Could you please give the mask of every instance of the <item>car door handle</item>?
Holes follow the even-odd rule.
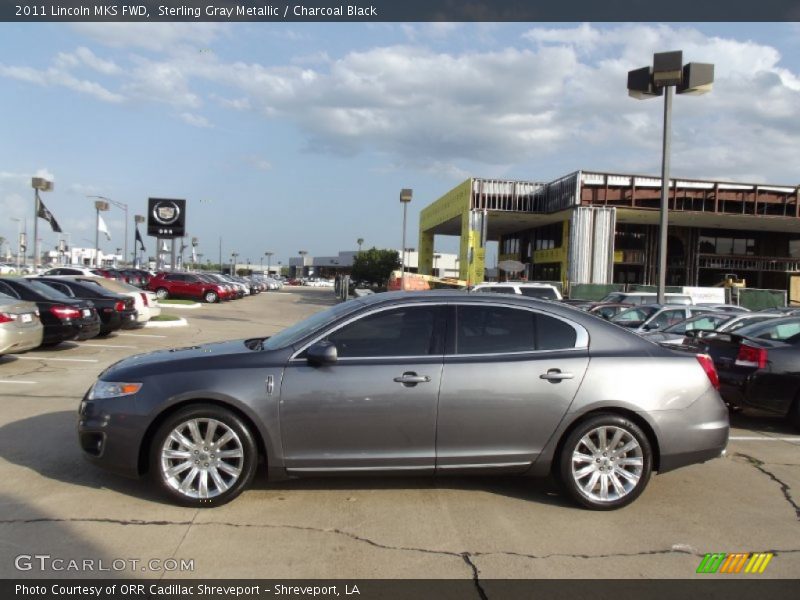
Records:
[[[550,369],[545,373],[540,375],[540,379],[547,380],[556,383],[562,380],[569,379],[573,379],[574,377],[573,373],[566,372],[562,372],[558,369]]]
[[[402,376],[394,378],[394,382],[401,383],[405,385],[414,385],[420,383],[430,382],[431,380],[430,376],[420,376],[415,373],[411,372],[406,372]]]

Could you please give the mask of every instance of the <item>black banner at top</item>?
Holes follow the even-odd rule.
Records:
[[[800,21],[800,0],[670,0],[666,3],[647,0],[13,0],[0,3],[0,20],[12,22],[70,22],[93,21],[150,22],[242,21],[283,22],[423,22],[438,21],[461,22],[554,22],[558,21],[639,22],[665,21],[670,22],[734,22]]]

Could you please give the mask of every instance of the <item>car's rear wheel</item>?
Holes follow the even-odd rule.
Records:
[[[207,303],[215,303],[219,301],[219,297],[217,293],[213,291],[208,291],[204,294],[204,298]]]
[[[572,431],[564,442],[560,456],[559,469],[560,480],[570,496],[585,507],[597,510],[611,510],[631,504],[644,490],[652,472],[652,450],[646,435],[635,423],[618,415],[602,414],[591,418],[580,424]]]
[[[166,420],[155,435],[151,448],[151,473],[163,491],[171,498],[181,504],[197,507],[210,507],[222,505],[233,499],[249,486],[255,473],[258,456],[252,433],[246,424],[234,413],[215,405],[193,405],[180,410]]]
[[[163,300],[168,298],[169,294],[167,289],[165,288],[158,288],[155,293],[156,293],[156,297],[160,300]]]

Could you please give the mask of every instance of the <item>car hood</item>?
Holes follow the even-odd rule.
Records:
[[[101,374],[100,379],[108,381],[127,381],[156,375],[187,371],[198,370],[247,368],[253,366],[266,367],[284,363],[292,348],[272,351],[261,350],[261,338],[252,338],[231,341],[211,343],[151,352],[132,356],[113,364]]]

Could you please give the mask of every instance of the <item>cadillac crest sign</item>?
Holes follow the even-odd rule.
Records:
[[[183,237],[185,234],[185,222],[186,200],[180,199],[148,198],[148,235],[163,238],[168,238]]]

